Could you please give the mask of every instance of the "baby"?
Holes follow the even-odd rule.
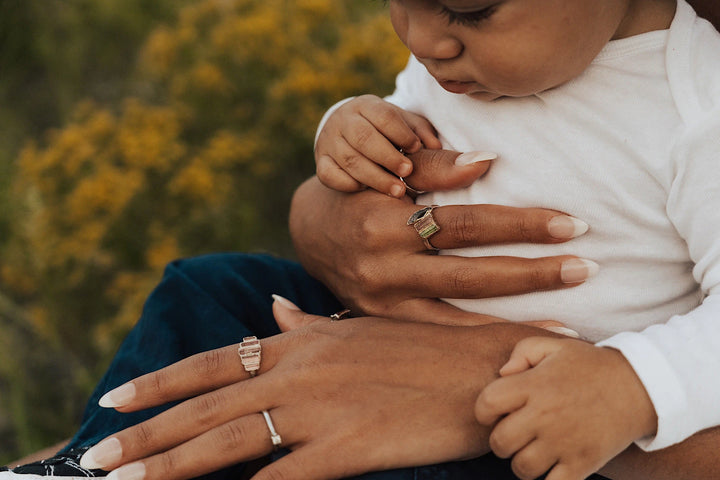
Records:
[[[470,152],[491,151],[499,155],[489,173],[466,189],[420,195],[415,201],[423,205],[487,203],[556,209],[589,223],[591,231],[567,244],[494,246],[439,252],[443,254],[476,256],[505,255],[529,257],[570,254],[595,260],[602,268],[593,279],[575,288],[494,299],[446,299],[461,308],[518,321],[552,317],[581,334],[587,340],[532,338],[519,342],[497,380],[482,392],[475,407],[478,421],[494,426],[489,443],[499,457],[513,457],[513,469],[524,480],[548,472],[548,480],[584,479],[633,442],[646,450],[656,450],[681,441],[700,430],[720,424],[720,385],[716,373],[720,368],[720,78],[720,34],[683,0],[390,0],[390,17],[397,34],[413,54],[407,67],[398,75],[396,92],[385,100],[366,95],[341,102],[326,113],[316,141],[317,176],[331,188],[349,192],[367,186],[400,198],[413,167],[406,155],[424,147]],[[487,161],[495,155],[463,154],[457,162]]]

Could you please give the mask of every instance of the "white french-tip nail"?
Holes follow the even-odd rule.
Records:
[[[562,263],[560,273],[562,282],[567,284],[574,283],[580,283],[596,275],[599,271],[600,267],[596,262],[586,259],[578,258],[574,258],[565,261]]]
[[[490,152],[468,152],[460,155],[456,158],[455,163],[456,166],[465,166],[484,161],[494,160],[498,158],[497,154]]]
[[[113,408],[125,406],[133,400],[136,394],[136,387],[131,381],[108,392],[102,396],[98,402],[99,406],[106,408]]]
[[[144,480],[146,473],[146,469],[144,464],[140,462],[136,462],[121,467],[109,473],[105,480]]]
[[[283,306],[288,309],[293,310],[299,311],[300,309],[299,307],[289,300],[281,296],[276,294],[272,294],[272,298],[277,302]]]
[[[575,238],[586,233],[589,229],[589,225],[585,222],[574,217],[566,215],[557,215],[548,221],[548,231],[551,236],[558,239],[568,239]]]
[[[556,333],[567,336],[573,338],[580,338],[580,334],[574,330],[565,327],[557,326],[549,326],[544,328],[551,332]]]
[[[122,457],[122,447],[119,440],[115,436],[102,441],[88,450],[80,459],[80,466],[87,469],[101,469],[120,461]]]

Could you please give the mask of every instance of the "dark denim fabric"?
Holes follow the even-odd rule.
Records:
[[[143,421],[169,408],[165,406],[134,413],[123,414],[96,406],[99,398],[106,392],[138,376],[158,369],[191,355],[237,342],[245,335],[265,337],[279,333],[271,312],[271,294],[275,293],[287,298],[307,312],[326,316],[342,308],[331,293],[295,263],[265,255],[217,254],[172,262],[167,268],[163,279],[147,300],[141,318],[119,349],[113,361],[89,401],[80,429],[65,450],[93,445],[108,435]],[[516,480],[507,461],[488,455],[475,460],[365,474],[357,478],[365,480]],[[242,471],[243,465],[201,477],[207,480],[236,479]]]

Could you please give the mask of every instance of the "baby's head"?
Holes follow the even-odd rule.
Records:
[[[676,0],[390,0],[390,15],[394,27],[401,40],[444,88],[454,93],[465,94],[484,100],[492,100],[502,96],[527,96],[558,86],[580,75],[609,41],[668,27],[674,15]]]

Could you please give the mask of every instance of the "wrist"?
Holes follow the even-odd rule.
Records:
[[[652,401],[642,382],[629,362],[625,357],[621,351],[611,347],[597,347],[604,350],[608,355],[613,357],[617,368],[619,384],[625,386],[621,389],[625,397],[624,403],[628,411],[627,417],[630,422],[633,435],[633,441],[643,438],[654,436],[657,432],[658,418]]]

